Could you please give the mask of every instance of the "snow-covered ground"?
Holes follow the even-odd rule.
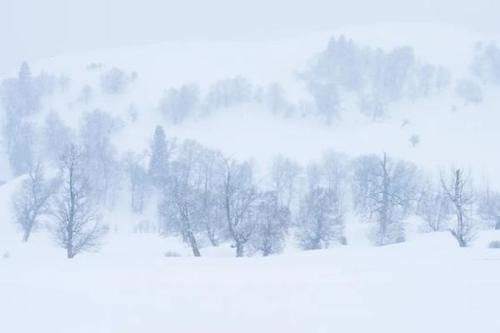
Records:
[[[500,331],[497,306],[500,295],[500,249],[486,249],[485,242],[478,242],[476,247],[460,250],[448,233],[430,235],[402,244],[378,248],[354,245],[327,250],[293,253],[267,258],[231,258],[218,255],[200,258],[180,257],[163,257],[162,252],[169,243],[156,236],[110,237],[106,246],[99,254],[82,255],[74,260],[67,260],[60,249],[45,247],[36,240],[11,253],[9,258],[0,259],[0,332],[7,332],[131,332],[317,332],[474,332],[495,333]],[[500,238],[499,232],[484,236]]]
[[[449,233],[418,234],[414,224],[408,226],[407,243],[374,248],[367,238],[369,226],[350,217],[346,226],[348,245],[325,250],[301,252],[290,245],[281,256],[234,258],[234,250],[227,245],[201,248],[203,258],[192,258],[189,249],[177,239],[162,237],[155,233],[135,233],[133,228],[142,223],[155,223],[154,207],[143,216],[135,216],[119,206],[105,216],[110,232],[98,253],[83,254],[69,261],[43,228],[35,233],[29,243],[21,243],[21,235],[14,225],[11,209],[12,193],[19,187],[20,179],[12,179],[0,187],[0,332],[13,333],[36,332],[106,333],[167,332],[288,332],[413,332],[500,333],[498,306],[500,298],[500,249],[488,249],[489,241],[500,240],[500,231],[481,231],[471,248],[460,249]],[[218,148],[230,157],[255,159],[262,170],[277,153],[288,156],[303,164],[320,158],[327,149],[334,149],[352,156],[383,152],[412,161],[427,170],[440,171],[454,164],[472,170],[478,182],[486,180],[494,187],[500,188],[500,159],[497,154],[500,95],[498,87],[488,87],[484,92],[484,103],[475,106],[465,105],[450,93],[423,101],[393,104],[388,117],[375,123],[355,112],[343,112],[342,118],[328,127],[315,118],[280,118],[250,104],[204,118],[191,119],[180,125],[168,124],[156,108],[163,89],[194,81],[204,87],[216,80],[241,74],[262,85],[275,81],[284,82],[289,97],[299,100],[305,92],[295,75],[315,53],[325,48],[330,32],[290,40],[260,43],[171,43],[118,50],[102,50],[83,55],[67,55],[37,62],[33,70],[68,75],[72,80],[65,97],[57,96],[46,100],[40,119],[50,110],[55,110],[70,125],[76,127],[84,112],[99,108],[121,118],[125,124],[113,139],[120,154],[130,149],[140,153],[147,147],[157,123],[165,126],[168,137],[192,138],[209,147]],[[412,25],[344,28],[332,33],[351,36],[361,44],[389,49],[405,43],[414,46],[417,55],[436,64],[446,64],[457,76],[467,69],[474,43],[480,36],[446,26]],[[87,106],[76,102],[79,91],[87,83],[97,86],[98,76],[85,68],[93,61],[138,72],[138,80],[124,96],[100,96]],[[139,113],[136,123],[126,118],[130,105],[135,105]],[[412,135],[420,136],[420,143],[414,148],[408,141]]]
[[[103,332],[107,333],[166,332],[333,332],[472,332],[495,333],[500,331],[497,305],[500,294],[500,250],[486,248],[491,240],[500,239],[500,231],[481,231],[472,247],[461,250],[449,233],[415,234],[409,225],[408,242],[379,248],[371,246],[367,238],[370,226],[350,219],[346,232],[349,245],[325,250],[302,252],[289,247],[282,256],[234,258],[234,250],[225,245],[215,248],[202,248],[203,258],[191,258],[189,249],[175,238],[164,238],[154,233],[132,233],[125,226],[134,224],[133,218],[124,214],[115,217],[124,227],[114,226],[98,253],[82,254],[71,260],[65,259],[65,252],[54,244],[45,230],[39,230],[28,243],[22,243],[10,216],[9,197],[18,185],[18,180],[0,187],[2,217],[0,227],[0,332],[24,333],[33,332]]]

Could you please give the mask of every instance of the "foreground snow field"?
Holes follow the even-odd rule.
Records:
[[[497,304],[500,294],[500,250],[485,248],[490,239],[500,238],[498,233],[482,234],[473,248],[458,249],[448,232],[418,237],[404,244],[376,248],[352,245],[323,251],[289,252],[281,256],[265,258],[256,257],[239,259],[221,256],[227,249],[210,252],[214,256],[198,258],[180,257],[164,257],[161,251],[168,247],[168,241],[154,236],[111,236],[100,254],[85,254],[72,260],[64,259],[62,251],[41,239],[29,244],[20,244],[8,257],[0,260],[0,332],[291,332],[500,332]]]

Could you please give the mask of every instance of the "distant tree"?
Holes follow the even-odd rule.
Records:
[[[287,115],[290,111],[290,103],[287,101],[284,89],[279,83],[272,83],[266,88],[264,98],[265,102],[273,114],[278,114]]]
[[[123,92],[127,87],[129,83],[129,78],[125,72],[118,68],[114,67],[104,73],[101,77],[101,87],[104,92],[108,94],[119,94]]]
[[[297,180],[301,171],[300,166],[294,162],[282,156],[277,156],[273,161],[271,168],[271,184],[271,188],[277,197],[278,205],[290,209],[293,201],[297,193]]]
[[[225,162],[222,154],[218,151],[209,150],[205,149],[202,154],[200,161],[200,169],[199,173],[200,181],[200,199],[202,207],[202,224],[208,238],[212,246],[217,246],[226,236],[226,225],[224,219],[225,213],[221,194],[223,188],[224,180]]]
[[[255,232],[252,238],[252,245],[257,251],[261,252],[263,256],[267,256],[279,253],[283,250],[288,229],[291,217],[290,210],[285,206],[279,204],[276,192],[270,191],[261,195],[256,207],[255,210],[257,224]]]
[[[92,99],[93,95],[93,91],[91,86],[87,84],[88,85],[84,85],[81,91],[78,99],[82,102],[87,105]]]
[[[143,157],[129,152],[125,158],[125,169],[128,175],[130,196],[130,205],[132,212],[142,214],[146,204],[147,196],[150,191],[150,184],[146,169],[143,164]]]
[[[69,142],[73,142],[75,138],[75,135],[71,129],[63,123],[58,114],[52,111],[47,115],[43,129],[43,143],[44,153],[48,160],[54,164],[58,164],[60,162],[60,158],[66,150]]]
[[[83,155],[81,151],[82,150],[72,144],[62,158],[61,163],[61,176],[62,185],[61,189],[55,198],[54,206],[52,212],[54,219],[52,230],[55,239],[60,246],[65,249],[68,258],[72,258],[82,252],[96,250],[107,229],[99,223],[94,202],[90,192],[88,179],[84,170]]]
[[[27,62],[23,62],[19,71],[18,78],[19,99],[20,105],[19,104],[20,110],[19,110],[22,115],[26,115],[34,113],[39,107],[39,97],[37,93],[37,88],[33,77],[31,71],[29,64]]]
[[[309,84],[309,89],[313,96],[315,102],[317,114],[322,118],[329,124],[339,115],[341,107],[341,98],[336,85],[333,83],[325,84],[313,82]]]
[[[408,214],[416,195],[415,191],[416,169],[414,165],[402,161],[396,162],[390,159],[384,153],[383,158],[379,159],[377,164],[374,169],[369,172],[368,177],[367,207],[377,223],[377,226],[374,233],[374,241],[376,245],[383,245],[405,241],[404,229],[402,222],[403,218]]]
[[[149,163],[148,174],[153,184],[154,185],[159,188],[162,188],[166,182],[168,175],[169,155],[169,151],[167,143],[166,136],[164,130],[162,126],[157,126],[154,133],[153,140],[151,146],[151,155]]]
[[[464,102],[468,104],[470,103],[477,104],[482,102],[483,96],[481,86],[472,80],[467,79],[463,79],[456,82],[455,93],[464,100]]]
[[[203,228],[204,206],[202,198],[203,181],[201,175],[201,161],[203,152],[203,148],[197,144],[191,141],[186,141],[180,146],[179,151],[178,158],[171,163],[170,173],[168,183],[166,189],[162,192],[163,196],[160,208],[160,215],[163,216],[168,226],[167,230],[171,230],[182,235],[183,239],[190,245],[194,256],[198,257],[201,256],[198,235]]]
[[[500,193],[487,188],[481,192],[478,198],[478,212],[482,219],[486,221],[490,226],[491,224],[496,228],[494,229],[500,230]]]
[[[379,176],[379,158],[375,155],[365,155],[354,159],[351,163],[352,175],[351,186],[352,192],[353,208],[355,212],[364,216],[370,221],[373,221],[374,217],[374,212],[372,207],[373,203],[372,198],[374,192],[376,192],[377,182],[373,181]]]
[[[22,183],[20,191],[14,196],[14,210],[16,223],[22,228],[23,234],[23,241],[27,242],[34,229],[38,226],[41,217],[49,212],[50,204],[49,200],[54,192],[56,188],[54,183],[47,180],[44,173],[43,165],[39,162],[31,168],[27,178]]]
[[[39,110],[41,94],[38,85],[37,78],[33,77],[29,64],[27,62],[23,62],[18,73],[17,78],[10,78],[3,81],[0,88],[0,100],[6,112],[14,114],[19,117],[24,117],[32,114]]]
[[[413,147],[415,148],[420,142],[420,137],[418,135],[414,134],[410,136],[409,141],[412,146]]]
[[[250,240],[256,229],[255,207],[257,203],[258,195],[257,189],[253,180],[253,170],[251,164],[247,162],[243,163],[239,163],[234,161],[226,160],[223,188],[221,193],[228,231],[230,238],[234,243],[236,250],[236,256],[241,257],[245,255],[245,246]]]
[[[239,104],[244,103],[252,102],[254,97],[254,88],[251,82],[247,79],[240,76],[232,78],[218,81],[213,84],[209,89],[206,100],[206,104],[210,110],[232,107]]]
[[[118,163],[116,159],[115,149],[111,141],[113,134],[117,132],[121,125],[120,121],[108,113],[99,110],[95,110],[84,115],[82,123],[80,127],[80,140],[82,145],[84,156],[85,170],[87,173],[92,191],[98,200],[105,205],[106,203],[113,204],[118,185]]]
[[[297,236],[301,247],[306,250],[327,248],[333,243],[345,243],[344,232],[344,212],[339,189],[329,185],[325,178],[323,171],[318,165],[310,165],[307,172],[308,184],[308,188],[303,198],[301,199],[299,207]]]
[[[476,55],[471,66],[472,71],[483,83],[487,83],[500,84],[500,49],[493,43],[488,45],[479,47]]]
[[[456,223],[455,227],[450,228],[450,232],[457,241],[460,247],[467,247],[474,237],[474,228],[470,213],[470,208],[473,202],[474,198],[471,187],[471,183],[469,179],[465,177],[461,169],[457,169],[450,174],[446,180],[445,176],[441,176],[441,184],[443,189],[451,203],[456,216]]]
[[[22,120],[20,123],[9,125],[11,126],[15,126],[15,128],[11,128],[12,131],[10,141],[11,148],[8,152],[8,156],[11,169],[14,175],[17,176],[28,172],[33,163],[35,151],[34,153],[36,140],[35,135],[35,131],[31,122]]]
[[[164,93],[164,95],[161,100],[159,108],[165,117],[174,124],[180,123],[192,116],[198,107],[200,96],[199,98],[200,93],[198,85],[193,84],[181,86],[179,89],[170,89]]]
[[[451,211],[451,209],[447,195],[444,192],[441,187],[436,189],[431,183],[422,191],[418,206],[417,213],[424,221],[428,230],[435,232],[445,230]]]

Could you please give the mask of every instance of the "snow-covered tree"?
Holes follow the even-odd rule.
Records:
[[[306,250],[327,248],[333,243],[345,243],[344,232],[344,211],[341,198],[341,193],[334,187],[329,186],[325,178],[324,170],[318,165],[309,165],[307,172],[307,190],[299,204],[298,225],[297,237],[302,248]]]
[[[201,197],[203,186],[203,180],[201,176],[201,160],[203,151],[203,147],[192,141],[186,141],[179,147],[178,158],[172,161],[168,183],[162,194],[163,196],[159,209],[160,216],[163,217],[167,225],[167,230],[171,230],[181,235],[184,240],[190,245],[194,256],[201,256],[198,235],[203,229],[203,211],[204,205]]]
[[[49,212],[50,204],[49,200],[56,189],[56,185],[54,182],[47,180],[44,171],[44,166],[39,162],[30,168],[27,179],[23,181],[19,192],[14,195],[14,205],[15,221],[21,228],[23,232],[23,241],[27,242],[32,232],[39,224],[41,218]]]
[[[301,171],[300,166],[294,162],[282,156],[277,156],[273,161],[270,173],[271,182],[270,187],[277,197],[278,205],[288,207],[286,208],[291,209],[291,205],[295,198],[298,190],[297,181]]]
[[[11,147],[8,153],[8,157],[12,172],[17,176],[29,172],[30,167],[33,163],[35,152],[35,144],[36,142],[34,125],[28,121],[22,120],[16,124],[11,123],[9,126],[14,126],[9,129],[13,131],[9,139]]]
[[[409,163],[401,161],[394,161],[389,159],[385,153],[382,158],[365,158],[365,162],[369,161],[368,165],[370,168],[366,175],[366,183],[361,193],[365,196],[364,201],[365,209],[368,209],[369,216],[373,217],[377,224],[373,234],[375,244],[380,245],[384,245],[404,241],[405,237],[402,221],[409,212],[415,197],[415,188],[416,170],[415,166]],[[377,160],[376,164],[372,163]]]
[[[450,175],[441,177],[441,184],[444,191],[451,203],[456,217],[456,225],[449,229],[454,238],[456,239],[460,247],[467,247],[473,239],[475,235],[474,225],[471,214],[472,205],[474,201],[474,196],[470,179],[465,175],[461,169],[457,169],[450,173]]]
[[[447,229],[447,224],[451,211],[451,209],[448,198],[441,187],[436,188],[433,184],[428,184],[422,191],[418,201],[417,213],[424,221],[426,225],[426,229],[433,232],[445,230]]]
[[[114,67],[104,73],[101,77],[101,87],[104,92],[111,95],[118,94],[122,93],[127,87],[130,82],[128,75],[122,70],[118,68]]]
[[[180,123],[185,120],[194,115],[200,101],[199,100],[200,90],[198,86],[194,84],[190,84],[184,85],[177,89],[170,89],[165,92],[160,102],[159,108],[163,115],[170,121],[175,124]]]
[[[473,80],[467,79],[462,79],[456,82],[455,91],[456,95],[463,99],[466,104],[477,104],[481,103],[483,99],[483,95],[481,86]]]
[[[51,162],[55,165],[59,163],[61,157],[66,150],[69,142],[73,142],[75,138],[75,135],[71,129],[63,123],[59,116],[59,114],[51,111],[47,116],[43,128],[43,148],[44,154],[50,162]]]
[[[255,208],[259,195],[253,179],[253,169],[251,164],[247,162],[241,163],[234,161],[226,160],[223,187],[221,195],[223,203],[229,236],[236,249],[236,256],[241,257],[245,255],[245,246],[251,238],[256,229],[256,219]]]
[[[145,158],[144,157],[130,152],[126,156],[124,161],[126,173],[128,174],[130,198],[130,205],[132,212],[140,214],[142,213],[146,205],[147,197],[150,192],[150,182],[144,162]]]
[[[255,232],[252,238],[252,245],[254,249],[262,253],[263,256],[267,256],[280,253],[284,247],[290,221],[291,217],[290,210],[285,206],[279,205],[278,196],[276,192],[270,191],[262,194],[259,199],[255,209],[256,218],[257,224]]]
[[[219,242],[227,237],[226,232],[226,225],[224,219],[224,208],[222,198],[220,194],[223,188],[225,164],[224,158],[219,151],[205,149],[202,154],[200,161],[200,167],[199,174],[201,183],[200,190],[200,197],[202,208],[202,225],[212,246],[218,246]]]
[[[108,113],[96,109],[95,111],[85,114],[80,129],[80,138],[83,149],[85,166],[85,171],[88,175],[91,189],[98,200],[104,204],[113,204],[118,185],[118,163],[115,157],[115,149],[111,142],[112,136],[120,127],[120,121]]]
[[[482,191],[478,197],[478,212],[482,219],[486,221],[489,226],[493,225],[495,229],[500,230],[500,193],[496,191],[491,190],[490,188],[486,188],[486,189]]]
[[[162,126],[157,126],[155,129],[153,140],[151,144],[151,155],[148,170],[148,174],[153,184],[159,188],[162,188],[166,182],[168,175],[169,151],[165,134],[164,130]]]
[[[87,176],[84,169],[84,156],[80,148],[71,145],[61,159],[61,168],[60,172],[61,182],[61,188],[55,197],[54,204],[52,209],[53,223],[51,230],[56,241],[66,252],[68,258],[72,258],[78,254],[85,251],[92,251],[97,249],[107,229],[100,224],[97,213],[95,201],[92,197]]]
[[[248,79],[238,76],[233,78],[217,81],[210,87],[206,99],[207,107],[211,110],[231,107],[238,104],[251,102],[254,97],[254,88],[251,82]]]

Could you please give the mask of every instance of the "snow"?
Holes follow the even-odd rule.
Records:
[[[160,236],[154,229],[156,218],[153,204],[143,216],[129,215],[126,200],[103,216],[111,230],[98,253],[82,254],[68,261],[43,227],[35,233],[29,243],[24,244],[13,222],[11,199],[22,179],[12,179],[0,188],[0,332],[111,332],[253,332],[455,332],[499,333],[498,302],[500,295],[500,250],[487,248],[489,241],[500,240],[500,231],[481,231],[472,247],[460,250],[449,233],[417,234],[416,221],[408,221],[408,242],[382,247],[373,247],[367,236],[370,227],[349,214],[346,230],[348,245],[327,250],[302,252],[290,245],[282,256],[233,258],[234,250],[228,245],[201,248],[203,258],[192,258],[189,248],[177,238]],[[324,48],[330,35],[344,33],[362,44],[389,49],[402,44],[413,45],[418,56],[435,63],[448,65],[458,77],[466,71],[473,47],[479,36],[452,27],[423,24],[352,27],[288,40],[249,43],[209,42],[170,43],[63,56],[42,60],[35,65],[35,70],[69,75],[72,81],[68,94],[44,101],[44,113],[54,109],[75,129],[84,112],[100,108],[122,118],[125,124],[113,139],[120,153],[131,149],[139,153],[146,148],[157,124],[165,125],[168,137],[191,138],[239,159],[248,158],[255,160],[261,170],[265,170],[273,157],[279,153],[303,163],[320,159],[326,150],[333,149],[351,156],[386,152],[393,156],[413,161],[428,171],[444,170],[454,164],[473,170],[477,180],[488,179],[492,186],[500,189],[500,159],[493,153],[497,151],[500,96],[497,87],[486,88],[484,102],[479,105],[465,105],[451,94],[416,102],[405,102],[391,107],[390,116],[375,123],[348,108],[341,118],[329,127],[310,117],[280,118],[255,105],[248,105],[177,125],[167,123],[156,108],[163,89],[194,81],[204,87],[216,80],[242,74],[259,84],[282,81],[289,95],[298,100],[305,97],[303,89],[295,74],[306,65],[312,55]],[[122,97],[100,96],[88,106],[75,101],[82,86],[89,82],[98,91],[98,75],[84,69],[91,61],[139,72],[139,78]],[[127,119],[127,112],[132,103],[140,114],[136,123]],[[153,227],[148,233],[136,233],[141,222]],[[420,136],[420,144],[413,148],[408,141],[413,134]]]
[[[49,97],[44,103],[44,113],[39,115],[40,123],[47,112],[54,110],[73,128],[77,127],[84,113],[97,109],[109,112],[122,120],[124,125],[114,138],[120,153],[130,150],[141,152],[147,149],[155,126],[159,124],[166,127],[168,138],[194,139],[209,147],[220,149],[227,155],[255,160],[261,169],[265,170],[275,155],[285,155],[304,164],[319,159],[326,150],[333,149],[353,157],[362,154],[387,152],[391,156],[412,161],[428,171],[446,170],[453,165],[472,171],[476,179],[488,179],[494,188],[500,188],[500,160],[493,153],[498,136],[496,125],[500,117],[497,111],[500,104],[499,86],[483,86],[484,102],[476,105],[466,105],[453,92],[453,88],[439,96],[418,101],[403,101],[390,106],[387,117],[374,122],[359,113],[357,104],[345,101],[341,117],[328,127],[321,120],[297,115],[289,119],[272,115],[261,105],[243,105],[199,119],[190,119],[180,125],[174,125],[164,119],[158,109],[158,104],[164,90],[194,81],[205,91],[210,84],[218,80],[241,75],[262,86],[276,81],[284,86],[287,98],[296,103],[310,100],[297,74],[307,66],[313,56],[325,48],[330,37],[343,34],[352,38],[358,44],[387,50],[403,45],[414,46],[416,56],[424,61],[445,66],[451,70],[454,80],[468,75],[475,43],[498,40],[498,36],[487,36],[449,25],[424,23],[394,23],[350,27],[287,39],[258,42],[172,42],[115,49],[104,49],[82,54],[68,54],[41,60],[34,64],[33,72],[45,71],[59,75],[67,75],[71,80],[66,94]],[[123,95],[111,96],[100,93],[99,76],[105,70],[115,66],[138,74],[138,79],[129,86]],[[97,97],[88,104],[76,101],[85,83],[92,86]],[[421,139],[419,145],[413,148],[408,139],[415,134]],[[132,121],[128,113],[131,106],[138,112],[138,121]],[[92,63],[103,64],[103,69],[90,71],[85,67]]]
[[[498,332],[500,328],[497,312],[497,306],[500,288],[500,250],[482,248],[458,249],[448,234],[434,234],[421,241],[380,248],[350,246],[323,251],[304,252],[267,258],[169,258],[149,251],[153,240],[148,237],[135,237],[116,245],[117,253],[111,250],[92,255],[83,255],[73,260],[64,260],[62,251],[56,256],[18,257],[16,253],[0,263],[0,312],[2,316],[0,331],[5,332],[87,332],[235,332],[362,332],[368,330],[374,332]],[[23,244],[34,252],[39,252],[39,244]]]

